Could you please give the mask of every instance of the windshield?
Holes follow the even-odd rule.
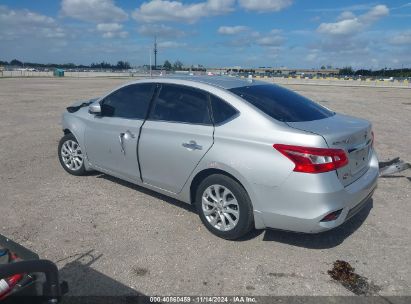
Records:
[[[318,120],[333,116],[335,113],[316,103],[307,98],[287,89],[274,85],[269,84],[265,85],[256,85],[240,87],[230,89],[231,92],[239,96],[273,118],[283,122],[298,122]]]

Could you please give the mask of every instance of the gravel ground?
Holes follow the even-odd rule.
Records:
[[[0,232],[37,252],[42,257],[57,262],[63,278],[69,282],[72,295],[117,295],[124,294],[199,295],[353,295],[350,291],[331,279],[327,273],[335,260],[345,260],[355,268],[357,273],[367,278],[371,293],[382,295],[411,295],[411,198],[411,170],[392,178],[381,178],[371,205],[339,229],[317,235],[306,235],[276,231],[257,231],[242,241],[232,242],[220,239],[212,235],[204,228],[192,207],[106,175],[97,173],[84,177],[70,176],[61,168],[57,158],[57,145],[61,135],[60,116],[66,106],[74,101],[98,96],[127,81],[123,79],[0,79]],[[333,110],[366,118],[373,122],[376,138],[376,146],[381,160],[398,156],[411,162],[411,89],[369,88],[304,85],[287,85],[292,89],[321,103]]]

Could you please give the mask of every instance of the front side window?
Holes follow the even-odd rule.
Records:
[[[198,90],[187,87],[175,85],[163,85],[159,94],[156,100],[154,108],[149,118],[153,120],[199,124],[203,124],[207,125],[211,124],[210,115],[208,105],[208,98],[206,94]]]
[[[268,85],[257,85],[234,88],[230,89],[230,91],[239,96],[273,118],[283,122],[300,122],[317,120],[326,118],[334,115],[334,113],[307,98],[300,95],[290,90],[274,85],[266,84]]]
[[[108,96],[103,100],[101,105],[102,109],[102,116],[111,117],[116,117],[130,119],[145,119],[150,102],[152,97],[154,85],[152,84],[138,84],[134,85],[130,85],[119,89]]]

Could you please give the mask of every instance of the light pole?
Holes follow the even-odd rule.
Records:
[[[154,52],[155,60],[154,58],[155,62],[154,68],[156,71],[157,67],[157,51],[158,53],[157,46],[157,41],[156,36],[155,34],[154,41]]]
[[[150,68],[150,77],[152,77],[152,57],[151,52],[152,50],[150,46],[149,49],[149,56],[150,66],[149,64]]]

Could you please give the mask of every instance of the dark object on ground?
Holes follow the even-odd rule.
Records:
[[[395,158],[384,162],[379,162],[380,172],[380,177],[384,177],[390,175],[398,173],[411,168],[411,164],[407,163],[402,160],[401,161],[399,156]]]
[[[381,288],[373,284],[368,282],[367,278],[363,277],[359,275],[354,272],[355,270],[348,262],[340,260],[336,260],[333,265],[333,269],[328,271],[328,274],[335,280],[339,282],[346,288],[352,292],[357,295],[375,295]]]
[[[386,161],[380,161],[379,164],[379,168],[381,169],[385,167],[389,166],[399,161],[400,159],[400,157],[397,157],[390,160]]]

